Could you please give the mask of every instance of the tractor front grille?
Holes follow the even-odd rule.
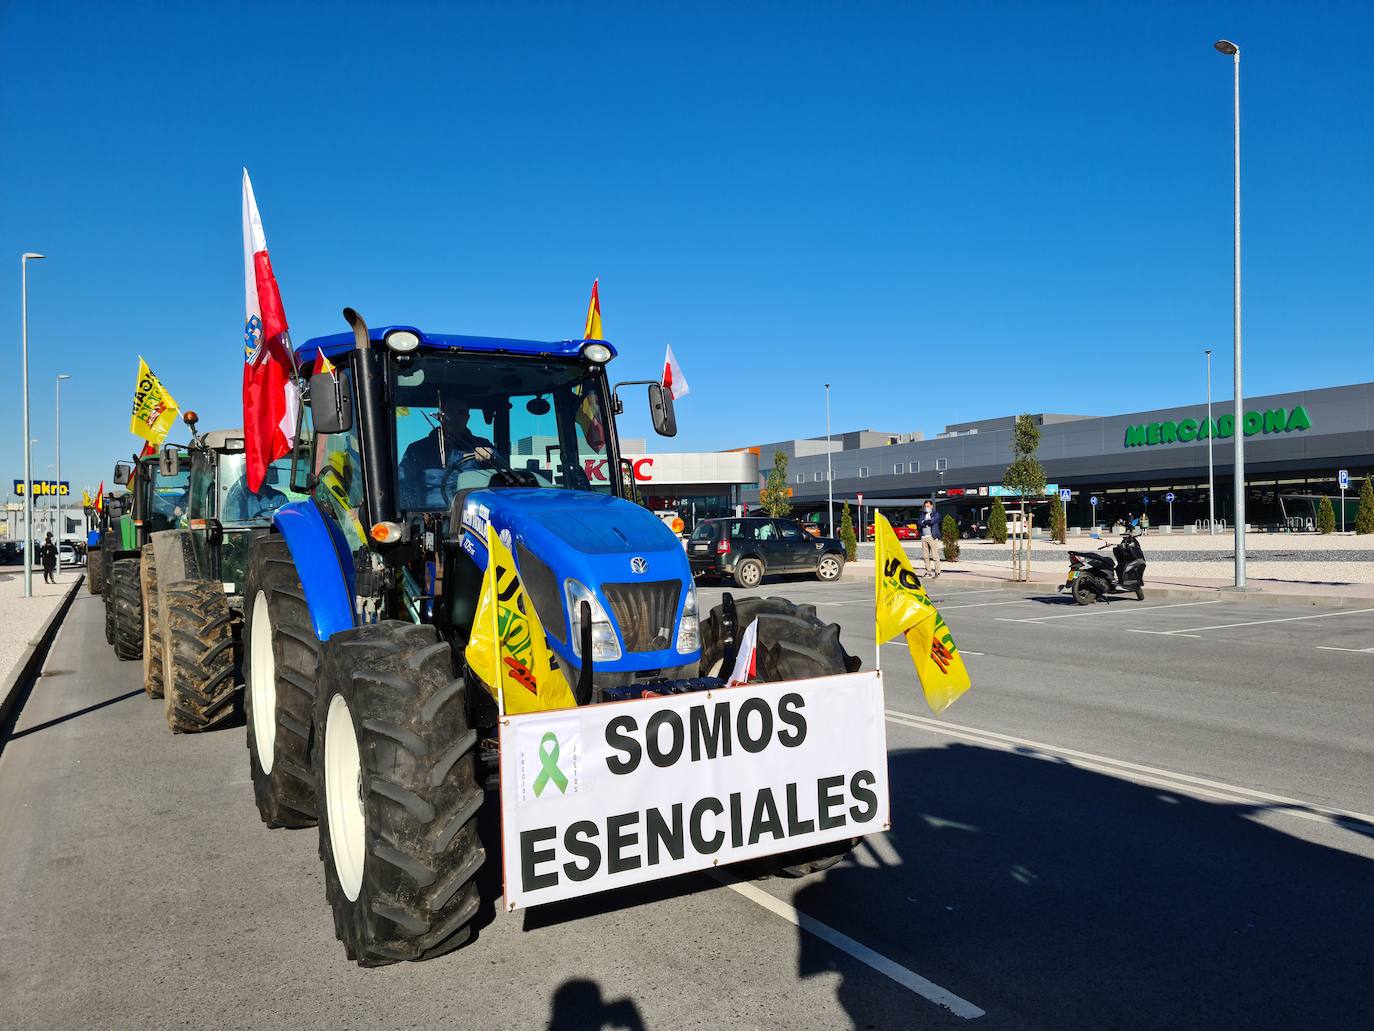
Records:
[[[673,636],[681,591],[681,582],[676,580],[646,583],[609,583],[603,585],[603,590],[610,604],[613,616],[621,632],[626,650],[630,652],[657,651],[673,647]]]

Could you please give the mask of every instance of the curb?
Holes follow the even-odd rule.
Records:
[[[65,616],[86,578],[83,572],[76,579],[60,603],[27,646],[22,658],[0,684],[0,753],[8,739],[12,724],[34,684],[52,643]]]

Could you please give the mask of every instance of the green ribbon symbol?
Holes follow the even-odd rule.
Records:
[[[569,781],[558,765],[560,747],[557,736],[552,732],[547,732],[541,740],[538,751],[540,760],[541,770],[533,784],[534,795],[538,798],[551,780],[558,787],[561,793],[566,793]]]

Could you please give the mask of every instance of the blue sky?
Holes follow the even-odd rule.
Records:
[[[1354,4],[457,5],[106,5],[0,4],[1,254],[12,281],[0,294],[10,393],[0,423],[5,482],[20,475],[18,255],[27,248],[51,255],[30,270],[34,475],[53,462],[53,375],[64,370],[64,473],[78,486],[97,483],[136,443],[126,425],[138,352],[206,426],[239,422],[242,318],[239,167],[250,167],[295,340],[342,330],[346,303],[375,323],[409,322],[438,331],[553,339],[579,335],[591,279],[601,277],[606,336],[619,345],[618,379],[656,375],[668,340],[692,383],[672,449],[713,449],[823,432],[822,382],[833,382],[833,427],[939,431],[946,423],[1025,410],[1110,414],[1202,399],[1204,346],[1217,349],[1216,396],[1231,390],[1231,66],[1210,44],[1225,35],[1243,46],[1247,394],[1374,379],[1374,64],[1355,47],[1374,37],[1374,6]],[[630,404],[622,433],[649,434],[642,404]]]

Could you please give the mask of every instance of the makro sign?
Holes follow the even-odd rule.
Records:
[[[1234,415],[1227,414],[1210,421],[1205,418],[1199,420],[1187,419],[1128,426],[1125,431],[1125,447],[1151,446],[1179,442],[1186,443],[1210,438],[1225,439],[1234,436]],[[1278,408],[1261,411],[1250,411],[1245,414],[1243,428],[1245,436],[1308,430],[1313,425],[1304,407],[1300,405],[1290,409]]]
[[[39,480],[33,480],[33,496],[37,497],[44,496],[68,496],[70,492],[69,481]],[[25,493],[25,481],[16,478],[13,482],[13,494],[22,497]]]
[[[874,671],[805,680],[744,686],[502,718],[500,733],[502,836],[506,909],[512,910],[887,830],[890,818],[882,680]]]

